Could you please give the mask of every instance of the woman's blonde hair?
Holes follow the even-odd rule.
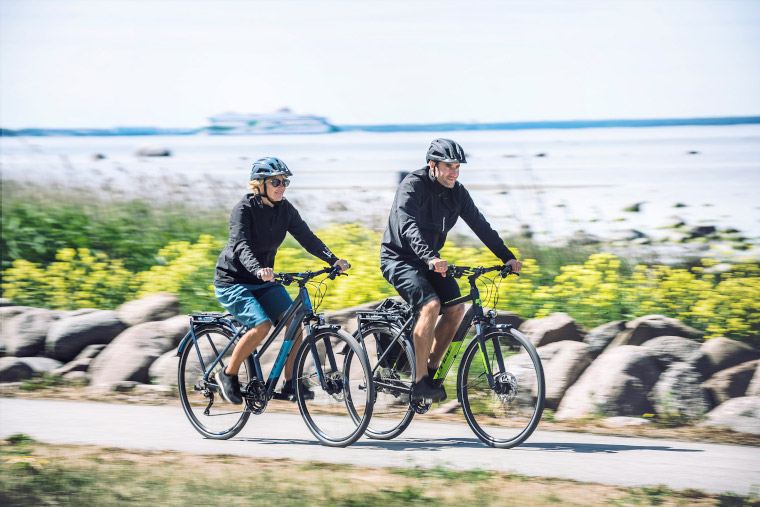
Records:
[[[248,183],[248,190],[253,192],[260,193],[261,193],[261,189],[260,187],[264,184],[265,180],[261,179],[253,179],[255,180],[250,180]]]

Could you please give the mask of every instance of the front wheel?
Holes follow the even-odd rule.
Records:
[[[368,362],[359,345],[353,337],[343,330],[317,330],[313,340],[305,339],[299,350],[295,362],[296,396],[301,414],[309,429],[319,441],[328,446],[345,447],[357,441],[365,431],[372,415],[372,402],[374,395],[371,373]]]
[[[464,353],[458,376],[458,387],[461,397],[463,412],[468,423],[477,436],[490,447],[509,448],[519,445],[529,437],[538,425],[543,411],[545,398],[545,382],[540,357],[531,343],[521,332],[507,328],[497,329],[485,333],[483,340],[486,351],[484,356],[477,339],[471,342]],[[490,366],[494,381],[493,386],[489,385],[485,363]]]

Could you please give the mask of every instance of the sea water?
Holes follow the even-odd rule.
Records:
[[[424,166],[427,146],[434,137],[451,137],[463,146],[469,162],[460,169],[460,181],[469,189],[477,205],[497,230],[510,233],[528,227],[540,238],[559,238],[580,230],[607,237],[635,228],[653,237],[666,237],[671,231],[663,228],[679,219],[691,226],[702,224],[736,229],[755,242],[760,236],[760,125],[738,125],[586,129],[371,133],[367,132],[342,132],[318,135],[214,136],[2,137],[2,171],[4,179],[89,187],[115,195],[198,201],[199,208],[229,207],[243,194],[252,162],[259,157],[275,156],[284,160],[294,173],[287,195],[315,228],[327,222],[360,221],[382,229],[396,187],[403,174]],[[136,157],[135,149],[146,144],[170,149],[170,157]],[[467,234],[467,228],[460,223],[454,231]],[[634,204],[639,204],[637,212],[623,211]]]

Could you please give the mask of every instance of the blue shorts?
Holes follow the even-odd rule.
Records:
[[[289,308],[293,301],[282,284],[274,282],[267,282],[261,285],[251,284],[238,284],[228,287],[214,287],[215,293],[222,306],[240,322],[252,328],[268,320],[275,324],[282,313]]]

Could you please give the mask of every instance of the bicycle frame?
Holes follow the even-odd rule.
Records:
[[[484,330],[488,331],[491,324],[490,319],[484,314],[479,292],[475,280],[483,273],[474,273],[468,276],[470,290],[468,294],[447,302],[442,306],[447,307],[468,302],[473,303],[464,316],[433,378],[441,381],[445,379],[461,349],[468,330],[475,324],[476,333],[473,339],[478,340],[479,347],[486,371],[489,385],[492,389],[494,385],[493,374],[487,356],[484,338]],[[389,344],[392,345],[401,339],[406,331],[411,338],[416,319],[416,313],[405,321],[396,315],[389,312],[357,312],[359,342],[364,346],[364,341],[362,333],[362,325],[374,321],[387,324],[391,321],[397,325],[399,329]],[[497,362],[501,370],[504,371],[504,360],[500,348],[494,347]],[[373,377],[385,357],[391,349],[390,345],[387,350],[382,353],[372,372]],[[398,386],[386,385],[376,377],[375,381],[376,387],[398,388]]]

